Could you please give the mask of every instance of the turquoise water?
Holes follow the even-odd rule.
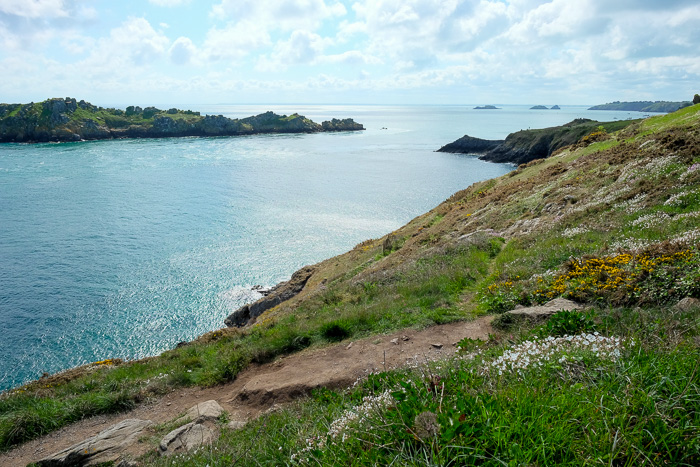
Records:
[[[204,106],[192,110],[237,117],[272,110],[287,114],[298,112],[316,120],[351,117],[366,125],[366,132],[327,134],[111,141],[32,145],[0,145],[0,329],[0,391],[47,373],[106,358],[135,358],[155,354],[223,325],[224,317],[244,303],[258,297],[247,289],[256,284],[271,285],[289,277],[298,268],[346,251],[363,240],[384,235],[476,181],[505,174],[513,167],[480,161],[472,156],[435,153],[435,149],[465,134],[487,138],[501,138],[521,128],[557,125],[579,116],[600,119],[626,118],[628,113],[591,112],[582,107],[553,111],[530,111],[525,107],[510,107],[497,111],[476,111],[462,107],[298,106],[294,107]]]

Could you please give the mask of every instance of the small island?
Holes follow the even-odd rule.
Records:
[[[543,105],[536,105],[532,107],[531,106],[530,110],[560,110],[560,107],[557,105],[555,105],[550,108],[547,107]]]
[[[688,101],[677,102],[665,101],[644,101],[624,102],[616,101],[614,102],[591,107],[587,110],[599,110],[622,111],[652,112],[667,113],[673,112],[682,108],[692,105],[692,102]]]
[[[484,106],[478,106],[473,108],[476,110],[492,110],[501,109],[493,105],[486,105]]]
[[[22,143],[67,142],[128,138],[192,137],[232,136],[268,133],[304,133],[354,131],[364,130],[364,126],[350,119],[333,119],[319,124],[295,113],[289,116],[269,112],[241,119],[233,119],[218,115],[202,115],[198,112],[173,108],[166,110],[150,107],[129,106],[125,110],[97,107],[85,101],[68,97],[48,99],[40,103],[18,104],[0,104],[0,143]]]

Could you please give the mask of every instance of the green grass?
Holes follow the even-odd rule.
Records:
[[[0,449],[5,449],[91,415],[122,411],[182,386],[211,386],[231,381],[251,363],[265,363],[283,354],[405,328],[417,328],[506,311],[517,304],[530,305],[563,295],[596,306],[593,317],[561,316],[542,329],[504,315],[496,321],[503,333],[478,351],[480,355],[428,368],[372,376],[362,387],[343,393],[322,391],[308,401],[255,421],[242,431],[226,432],[214,450],[174,460],[172,465],[229,465],[237,459],[244,463],[284,464],[304,449],[304,438],[326,435],[330,423],[365,397],[391,390],[397,404],[372,416],[373,428],[358,426],[349,440],[306,451],[312,464],[492,465],[617,465],[698,464],[698,349],[698,311],[682,314],[670,306],[685,295],[700,298],[697,237],[690,235],[697,227],[699,171],[690,170],[700,157],[689,149],[662,146],[670,138],[652,137],[662,154],[637,149],[635,132],[674,131],[681,126],[683,138],[696,143],[698,105],[669,115],[652,118],[623,130],[624,144],[609,139],[519,169],[510,175],[476,184],[393,233],[396,245],[384,254],[381,239],[364,242],[347,254],[322,263],[324,281],[297,303],[276,307],[259,317],[257,324],[244,330],[220,330],[154,358],[96,369],[70,380],[44,379],[0,396]],[[615,363],[580,354],[574,366],[551,366],[522,376],[484,373],[482,364],[529,337],[594,329],[607,336],[620,336],[638,342]],[[461,239],[479,229],[495,229],[493,233]],[[101,118],[122,119],[111,111],[100,110]],[[616,274],[625,279],[614,287],[605,287]],[[585,272],[574,276],[577,265],[595,265]],[[622,266],[614,261],[623,253],[632,255]],[[664,241],[688,237],[673,247]],[[147,459],[159,466],[167,461]]]
[[[349,338],[354,338],[410,327],[422,327],[468,318],[469,314],[459,308],[460,294],[486,270],[490,252],[473,247],[445,252],[419,260],[414,269],[391,278],[380,284],[367,283],[331,289],[299,310],[297,314],[284,317],[277,321],[257,326],[246,332],[218,336],[216,331],[206,343],[195,343],[163,353],[159,358],[125,364],[112,369],[104,368],[66,383],[48,387],[39,381],[27,393],[20,390],[0,398],[0,447],[5,449],[20,442],[40,436],[89,415],[116,412],[131,408],[146,399],[183,386],[211,386],[230,381],[251,362],[265,363],[280,355],[297,351],[313,345],[322,345]]]
[[[491,364],[507,351],[552,329],[528,325],[469,348],[469,356],[433,363],[414,369],[373,374],[357,388],[342,392],[321,389],[308,399],[254,421],[240,431],[227,431],[213,447],[175,459],[160,459],[150,454],[143,460],[154,466],[225,466],[237,461],[244,465],[517,465],[696,465],[700,460],[700,349],[697,338],[700,332],[700,310],[682,312],[666,308],[654,308],[643,311],[622,308],[595,311],[586,326],[594,326],[601,335],[621,338],[620,357],[612,360],[588,351],[564,350],[569,360],[499,374]],[[376,397],[386,392],[392,395],[390,404],[367,404],[367,397]],[[338,421],[352,412],[360,416],[348,423]],[[334,425],[337,435],[329,430]]]

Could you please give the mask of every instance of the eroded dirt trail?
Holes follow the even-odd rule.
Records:
[[[486,339],[492,330],[490,323],[493,317],[489,316],[472,321],[435,326],[421,331],[405,330],[389,335],[374,336],[352,342],[348,341],[320,349],[312,349],[281,358],[269,364],[252,366],[241,373],[236,380],[228,384],[205,389],[189,388],[178,390],[128,412],[86,419],[36,440],[26,443],[0,455],[0,466],[23,466],[61,450],[92,436],[114,424],[129,418],[146,419],[158,424],[171,420],[198,403],[214,399],[229,413],[231,420],[248,421],[276,404],[282,404],[307,395],[313,388],[324,387],[340,388],[349,386],[370,372],[400,367],[453,354],[457,342],[463,338]],[[146,453],[152,446],[142,442],[129,451],[134,456]]]

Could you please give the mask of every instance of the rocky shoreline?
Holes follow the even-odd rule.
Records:
[[[295,272],[288,281],[284,281],[270,288],[266,288],[262,286],[254,286],[251,290],[261,293],[262,297],[256,301],[252,303],[244,305],[232,313],[225,319],[224,324],[229,327],[242,327],[254,323],[258,317],[266,311],[292,298],[301,292],[310,278],[316,270],[316,266],[305,266]]]
[[[364,130],[364,126],[351,119],[333,119],[319,124],[297,113],[289,116],[269,112],[241,119],[233,119],[218,115],[202,115],[198,112],[173,108],[166,110],[150,107],[128,106],[126,110],[97,107],[85,101],[67,97],[49,99],[39,103],[19,104],[0,104],[0,143],[27,143],[68,142],[130,138],[199,137],[235,136],[268,133],[305,133],[355,131]]]
[[[607,131],[616,131],[634,122],[633,120],[602,123],[594,120],[584,119],[578,119],[561,126],[535,130],[525,130],[511,134],[504,140],[489,140],[477,138],[466,135],[440,148],[438,152],[460,153],[478,155],[480,159],[500,163],[524,164],[533,160],[549,157],[553,152],[565,146],[578,143],[588,134],[587,142],[593,142],[607,137]],[[259,293],[263,296],[255,301],[242,306],[225,318],[224,324],[229,327],[244,327],[254,324],[263,313],[294,297],[303,291],[307,283],[317,269],[317,265],[309,265],[302,268],[294,273],[291,278],[272,287],[255,286],[250,289]],[[593,132],[600,132],[600,135],[590,136]]]
[[[600,122],[588,119],[576,119],[564,125],[542,129],[532,130],[522,130],[508,135],[505,140],[486,140],[466,135],[440,148],[436,152],[458,153],[478,155],[481,160],[500,163],[524,164],[533,160],[547,158],[560,148],[577,143],[585,137],[597,131],[603,134],[621,129],[637,121],[632,120],[609,122]]]

